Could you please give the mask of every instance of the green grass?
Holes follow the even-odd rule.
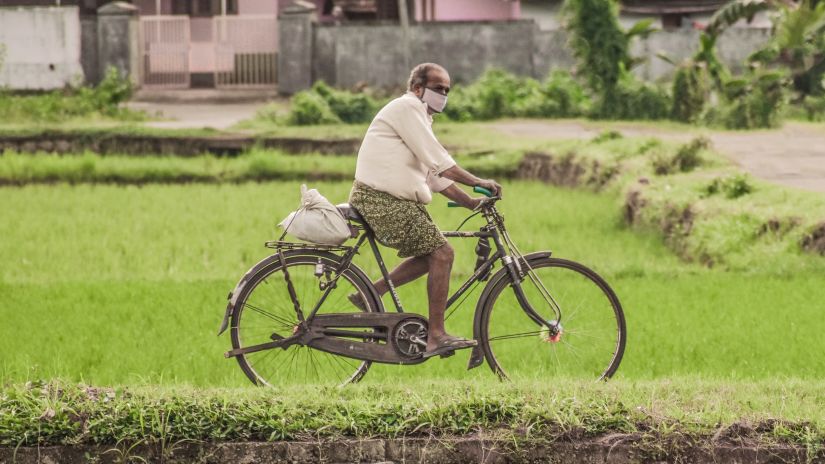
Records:
[[[779,443],[804,446],[812,456],[822,449],[825,432],[823,382],[775,381],[717,383],[684,379],[671,381],[613,382],[604,385],[587,382],[504,384],[483,384],[465,382],[419,381],[412,384],[355,385],[345,389],[300,387],[270,390],[236,389],[192,389],[184,387],[91,388],[66,382],[26,384],[0,388],[0,446],[63,444],[162,444],[166,450],[185,440],[217,442],[224,441],[328,440],[340,437],[383,438],[422,436],[437,439],[442,436],[474,434],[507,441],[516,446],[527,440],[568,440],[612,433],[634,434],[633,447],[667,456],[668,446],[683,446],[694,441],[706,445],[716,433],[718,440],[761,447]]]
[[[234,183],[248,181],[318,179],[340,180],[353,178],[356,160],[355,156],[335,156],[316,154],[293,155],[279,151],[253,149],[237,157],[222,157],[207,155],[192,157],[109,155],[99,155],[89,152],[79,155],[62,155],[42,153],[24,154],[5,152],[0,155],[0,184],[21,185],[36,183],[107,183],[134,184],[157,183]],[[457,160],[465,167],[480,175],[499,178],[509,178],[515,175],[522,153],[513,151],[502,153],[456,155]]]
[[[298,182],[279,183],[132,187],[98,186],[33,186],[0,190],[3,220],[0,224],[0,256],[4,265],[0,271],[0,311],[5,317],[0,329],[0,382],[13,382],[56,377],[96,384],[183,384],[203,386],[242,386],[248,383],[234,361],[221,357],[230,344],[227,336],[215,337],[228,293],[247,268],[269,253],[261,244],[278,236],[274,225],[299,204]],[[710,379],[821,378],[825,371],[816,343],[825,328],[821,261],[813,262],[805,273],[793,273],[765,261],[743,272],[724,272],[681,262],[663,243],[658,234],[627,229],[619,218],[617,201],[612,196],[554,188],[534,182],[508,183],[501,208],[522,251],[552,249],[556,256],[582,261],[604,275],[621,298],[628,320],[629,342],[618,377],[627,381],[692,376]],[[413,367],[374,366],[364,380],[369,385],[425,378],[497,382],[487,367],[465,372],[466,354]],[[453,289],[468,276],[474,259],[472,242],[458,240]],[[462,210],[446,209],[438,198],[429,209],[443,229],[455,228],[463,217]],[[400,288],[401,299],[415,312],[424,312],[424,280]],[[470,336],[473,296],[448,323],[451,331]],[[349,183],[312,183],[334,202],[345,201]],[[364,253],[355,260],[375,278],[379,272]],[[391,263],[398,261],[391,253],[385,253]]]

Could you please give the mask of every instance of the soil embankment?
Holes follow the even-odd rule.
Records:
[[[350,155],[358,151],[360,141],[355,139],[319,139],[280,137],[256,137],[236,135],[198,136],[118,133],[106,132],[68,132],[54,131],[35,134],[9,134],[0,136],[0,153],[7,150],[23,153],[35,153],[39,152],[65,154],[91,152],[103,155],[113,154],[139,156],[157,155],[190,157],[207,153],[220,156],[236,156],[255,147],[279,149],[292,154],[315,153],[334,155]]]
[[[674,444],[641,439],[639,435],[610,434],[595,438],[558,441],[528,441],[515,445],[511,442],[479,439],[475,437],[374,439],[353,439],[318,441],[207,443],[190,442],[152,446],[138,446],[128,449],[110,446],[55,446],[39,448],[0,448],[0,461],[23,464],[87,462],[91,458],[101,464],[134,461],[177,463],[247,463],[266,464],[287,463],[294,464],[329,463],[416,463],[439,464],[465,463],[469,464],[538,463],[579,464],[616,464],[649,462],[732,463],[766,464],[807,462],[822,463],[825,459],[821,452],[812,454],[805,447],[786,445],[771,446],[711,440],[705,442]]]

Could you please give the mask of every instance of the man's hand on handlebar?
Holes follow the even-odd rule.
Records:
[[[478,197],[474,198],[470,198],[469,204],[463,205],[461,206],[464,206],[469,209],[474,210],[479,207],[482,202],[487,198],[485,197]]]
[[[481,179],[475,184],[486,189],[493,193],[493,197],[494,196],[502,197],[502,186],[495,181],[491,179]]]

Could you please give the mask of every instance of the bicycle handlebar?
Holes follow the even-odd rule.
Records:
[[[493,198],[493,193],[489,190],[485,188],[478,186],[474,186],[472,190],[476,193],[480,193],[484,195],[489,198]],[[448,207],[460,207],[461,205],[456,202],[450,200],[447,204]]]

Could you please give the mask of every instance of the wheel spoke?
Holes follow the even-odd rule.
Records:
[[[252,379],[268,385],[302,382],[332,382],[339,384],[358,380],[369,367],[369,362],[353,360],[321,351],[306,346],[294,345],[286,349],[277,348],[255,353],[239,355],[237,359],[245,373]],[[292,335],[293,328],[297,326],[297,318],[292,300],[289,295],[283,272],[278,264],[252,277],[248,284],[251,290],[245,291],[238,303],[239,314],[233,318],[232,331],[234,348],[271,342],[273,333],[284,337]],[[319,257],[310,255],[287,258],[288,272],[302,310],[307,315],[325,292],[318,287],[321,282],[327,282],[325,273],[320,279],[314,274]],[[360,312],[358,308],[348,302],[345,296],[354,292],[363,296],[369,294],[368,282],[362,281],[353,273],[346,271],[338,280],[319,309],[319,313]],[[329,265],[328,258],[322,258],[324,264]],[[365,340],[374,343],[378,340]]]
[[[552,295],[561,310],[561,329],[557,336],[550,337],[549,328],[539,327],[531,318],[515,315],[522,310],[514,292],[509,289],[509,279],[499,280],[491,290],[482,310],[482,343],[488,351],[491,368],[509,377],[550,375],[562,377],[599,379],[612,374],[620,362],[624,347],[624,319],[612,290],[589,270],[578,264],[554,258],[546,258],[530,265],[538,282],[521,286],[528,301],[543,317],[547,317],[546,299],[539,287],[553,288]]]

